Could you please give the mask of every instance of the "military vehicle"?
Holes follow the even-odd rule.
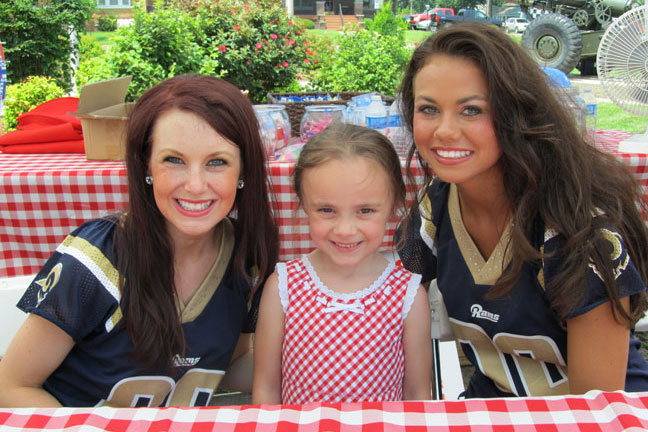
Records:
[[[532,8],[541,9],[544,13],[538,14],[533,18],[522,36],[521,44],[525,47],[538,64],[555,68],[568,74],[577,67],[582,75],[596,75],[596,57],[599,44],[603,34],[614,18],[618,17],[630,9],[640,5],[636,0],[534,0],[530,2],[522,0],[519,3],[522,10],[530,17],[528,10]]]

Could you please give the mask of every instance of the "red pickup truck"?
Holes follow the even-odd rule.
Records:
[[[454,9],[450,8],[444,8],[436,7],[438,8],[433,8],[423,13],[415,14],[409,22],[409,28],[415,30],[429,30],[430,26],[435,26],[438,20],[438,16],[443,15],[454,15]]]

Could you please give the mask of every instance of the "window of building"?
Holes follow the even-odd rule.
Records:
[[[100,8],[119,8],[126,7],[130,8],[131,6],[131,0],[97,0],[97,6]]]

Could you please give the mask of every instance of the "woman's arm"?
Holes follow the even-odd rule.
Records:
[[[253,404],[281,404],[281,355],[284,333],[284,314],[279,295],[277,274],[273,273],[269,278],[264,287],[259,310],[259,317],[254,342],[254,376],[252,400]]]
[[[252,390],[253,363],[252,354],[251,333],[241,333],[228,368],[220,386],[231,391],[238,391],[248,393]]]
[[[0,363],[0,406],[9,407],[54,407],[61,406],[57,399],[43,389],[42,384],[63,361],[74,345],[73,339],[60,328],[51,322],[35,314],[30,314],[15,335]]]
[[[584,314],[567,320],[568,348],[568,375],[571,394],[582,394],[593,389],[608,391],[623,390],[625,386],[626,371],[628,358],[630,330],[624,325],[616,321],[613,316],[609,301]],[[627,312],[629,306],[629,298],[622,298],[621,303]]]
[[[432,349],[430,325],[430,311],[426,291],[421,285],[416,294],[411,308],[405,320],[404,325],[403,343],[405,360],[405,373],[403,387],[403,400],[429,400],[431,396]]]

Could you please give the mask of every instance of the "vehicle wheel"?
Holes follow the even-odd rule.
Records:
[[[522,36],[521,43],[528,51],[531,56],[539,65],[556,68],[568,74],[575,68],[579,60],[582,49],[582,37],[576,24],[564,15],[556,14],[543,14],[536,17],[528,26]]]
[[[577,67],[581,74],[581,76],[597,76],[597,70],[595,62],[596,62],[596,58],[588,58],[584,59],[581,59]]]

